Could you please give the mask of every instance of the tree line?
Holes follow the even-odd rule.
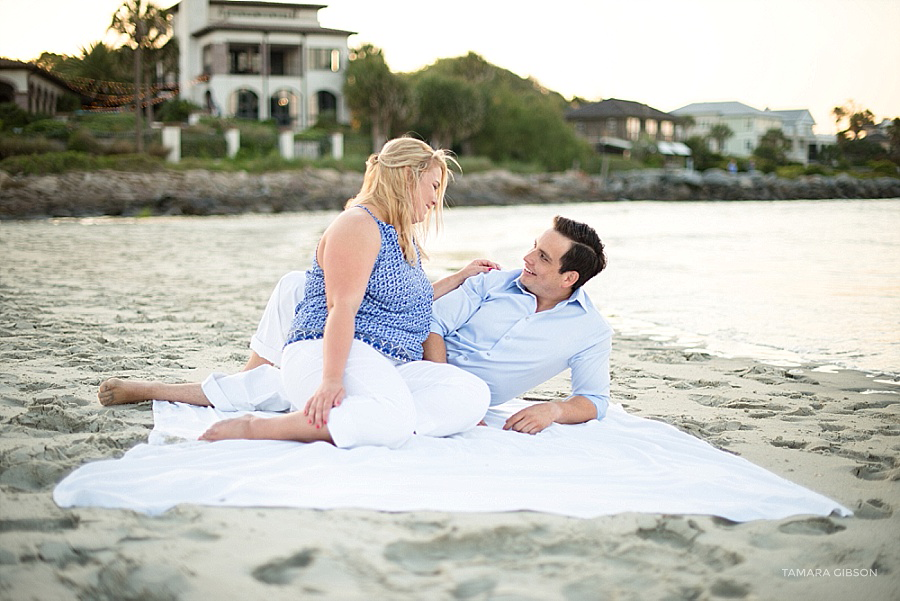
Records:
[[[382,50],[371,45],[365,45],[352,51],[347,73],[345,96],[353,115],[354,126],[371,130],[373,149],[378,150],[388,138],[411,131],[429,141],[435,146],[450,148],[462,154],[486,157],[497,163],[509,161],[532,163],[549,170],[565,169],[587,159],[593,152],[589,145],[578,137],[564,119],[564,112],[572,105],[559,94],[543,87],[534,80],[520,77],[509,71],[491,64],[473,52],[461,57],[441,59],[417,72],[406,74],[392,72],[385,60]]]
[[[409,132],[439,147],[450,148],[462,155],[484,157],[496,163],[530,164],[542,170],[562,170],[577,166],[588,168],[598,164],[597,154],[587,142],[577,136],[564,117],[566,111],[587,101],[576,97],[569,101],[530,78],[524,78],[490,63],[474,52],[461,57],[441,59],[414,73],[394,73],[387,64],[382,50],[370,44],[351,50],[344,92],[356,131],[369,132],[373,150],[377,151],[387,139]],[[113,15],[108,29],[119,34],[121,45],[115,48],[98,41],[83,49],[80,57],[43,53],[35,64],[70,81],[82,81],[85,94],[113,106],[135,106],[136,151],[143,152],[145,123],[156,116],[185,118],[194,105],[175,98],[156,108],[160,91],[149,84],[162,73],[176,73],[178,64],[178,42],[172,35],[172,14],[146,0],[126,0]],[[838,134],[836,146],[827,150],[818,160],[838,168],[889,160],[900,166],[900,118],[888,128],[889,150],[867,139],[864,133],[874,127],[873,113],[850,102],[833,110],[837,125],[847,124]],[[725,124],[715,124],[706,137],[690,137],[685,142],[692,150],[695,169],[723,166],[728,159],[721,151],[734,132]],[[781,130],[773,128],[762,137],[753,155],[760,169],[768,171],[789,164],[787,153],[790,143]],[[653,144],[646,144],[646,153],[638,140],[634,157],[654,166]],[[691,117],[680,119],[685,128],[692,125]]]

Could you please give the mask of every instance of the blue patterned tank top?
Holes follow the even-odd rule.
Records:
[[[381,246],[368,281],[366,290],[355,319],[355,338],[368,344],[389,357],[405,362],[422,359],[422,344],[429,332],[433,297],[433,289],[418,260],[415,266],[409,264],[402,253],[395,228],[377,218],[365,207],[357,205],[367,211],[378,225],[381,236]],[[304,298],[298,306],[286,344],[302,340],[322,339],[327,312],[324,273],[314,255],[312,267],[307,273]]]

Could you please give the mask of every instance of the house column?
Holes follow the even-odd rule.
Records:
[[[260,110],[260,119],[265,120],[271,118],[271,101],[269,91],[269,77],[270,73],[269,62],[269,56],[268,33],[264,32],[262,40],[259,47],[260,57],[260,66],[262,81],[261,90],[262,96]]]
[[[162,130],[162,144],[169,151],[166,157],[167,162],[178,163],[181,157],[181,125],[165,125]]]

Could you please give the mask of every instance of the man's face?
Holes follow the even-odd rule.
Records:
[[[561,259],[572,246],[572,241],[550,228],[537,239],[533,248],[523,257],[524,267],[520,282],[532,293],[539,297],[544,296],[558,296],[565,288],[571,288],[571,276],[572,272],[560,273]]]

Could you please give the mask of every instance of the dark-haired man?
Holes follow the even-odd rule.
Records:
[[[572,394],[566,401],[537,403],[511,416],[504,428],[534,434],[554,423],[582,423],[605,415],[609,399],[609,361],[612,329],[595,308],[581,286],[606,266],[603,244],[593,229],[586,225],[556,216],[552,228],[543,233],[525,256],[523,270],[489,272],[469,278],[459,287],[434,302],[431,333],[425,344],[425,358],[434,361],[447,361],[483,379],[492,391],[491,405],[496,405],[517,397],[566,369],[571,368]]]
[[[469,277],[471,269],[435,284],[437,299],[433,306],[431,333],[423,345],[426,360],[450,363],[481,378],[491,390],[491,405],[498,405],[517,397],[567,369],[571,369],[572,395],[564,401],[536,403],[510,417],[503,428],[534,434],[554,423],[580,423],[604,417],[609,402],[609,363],[612,329],[591,302],[581,286],[607,266],[603,245],[593,228],[557,215],[552,228],[543,233],[523,259],[522,270],[496,270],[489,261],[478,261],[480,274]],[[295,271],[283,277],[271,296],[257,330],[251,340],[252,355],[243,372],[234,375],[214,374],[201,383],[175,384],[110,379],[101,385],[99,396],[102,404],[116,404],[151,399],[190,402],[234,409],[281,409],[285,403],[276,367],[297,305],[303,300],[304,273]],[[468,419],[462,399],[459,407],[418,406],[417,432],[441,432],[445,423],[458,423]]]

